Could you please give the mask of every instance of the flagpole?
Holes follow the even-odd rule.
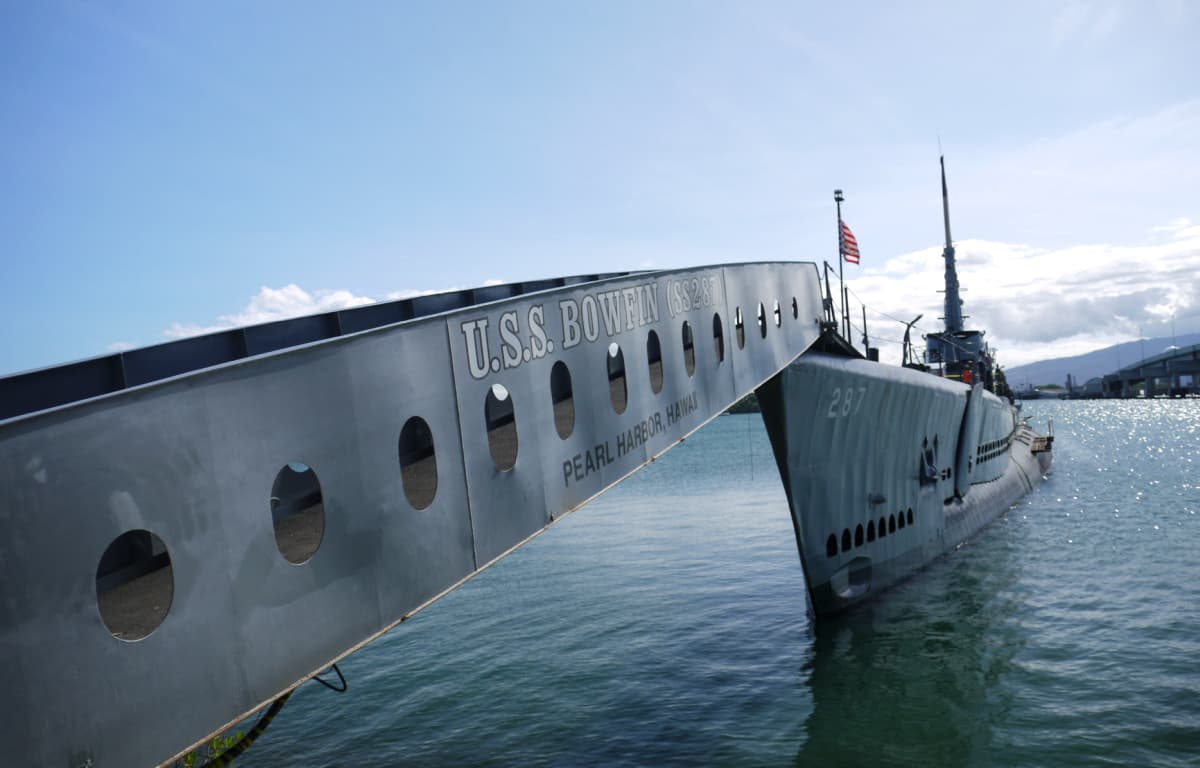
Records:
[[[839,278],[841,305],[841,313],[840,324],[844,339],[849,337],[849,327],[848,313],[845,300],[846,296],[844,285],[844,249],[842,239],[842,220],[840,206],[844,199],[842,189],[834,189],[834,197],[837,207],[837,216],[838,222],[837,229],[839,257]]]

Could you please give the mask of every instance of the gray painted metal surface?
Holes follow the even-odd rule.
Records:
[[[966,405],[956,449],[955,462],[955,492],[964,496],[969,492],[972,481],[972,473],[977,446],[980,442],[980,431],[983,425],[984,391],[981,385],[974,385],[966,396]]]
[[[8,765],[139,766],[167,760],[294,686],[407,616],[661,453],[783,368],[815,342],[822,311],[817,269],[811,264],[769,263],[638,274],[534,292],[489,288],[470,307],[456,293],[439,315],[437,296],[410,313],[429,316],[354,332],[342,317],[294,337],[310,341],[253,355],[246,340],[275,338],[261,328],[173,349],[205,352],[194,360],[181,353],[137,381],[123,377],[76,388],[71,372],[42,371],[54,392],[39,401],[32,373],[0,381],[0,391],[24,397],[0,424],[0,651],[1,740]],[[171,584],[163,623],[136,642],[115,638],[102,620],[97,595],[98,564],[112,541],[138,529],[155,533],[169,552]],[[286,561],[276,543],[270,498],[275,477],[288,464],[310,466],[319,481],[324,514],[315,554],[299,565]],[[433,440],[437,489],[429,506],[415,510],[404,487],[399,435],[412,416],[425,420]],[[513,407],[516,457],[511,469],[498,470],[489,442],[484,403],[494,384],[503,386]],[[569,368],[575,427],[565,439],[556,429],[549,377],[556,361]],[[608,360],[610,343],[623,352],[627,405],[615,412]],[[646,350],[651,331],[661,347],[661,390],[654,392]],[[685,321],[693,333],[694,370],[689,374],[683,342]],[[723,360],[713,337],[714,314],[721,319]],[[743,315],[744,344],[737,343],[736,310]],[[400,311],[381,306],[373,317],[393,318]],[[765,334],[758,323],[758,303],[764,306]]]
[[[1041,458],[1031,452],[1031,430],[1016,422],[1011,406],[986,391],[924,373],[868,361],[811,352],[796,360],[758,393],[791,509],[812,606],[818,615],[833,614],[868,599],[967,538],[1028,491],[1049,465],[1048,453]],[[960,480],[959,456],[969,476]]]

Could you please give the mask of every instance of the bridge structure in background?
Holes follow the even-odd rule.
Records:
[[[1169,349],[1160,354],[1146,358],[1132,365],[1124,367],[1115,372],[1087,382],[1083,388],[1083,397],[1124,398],[1141,397],[1150,398],[1157,395],[1180,396],[1191,394],[1200,394],[1200,344],[1181,348]]]
[[[659,455],[783,369],[818,340],[826,316],[817,268],[811,263],[755,263],[668,271],[579,276],[443,293],[217,333],[0,378],[0,640],[4,759],[14,765],[139,766],[168,762],[287,692],[402,621]]]

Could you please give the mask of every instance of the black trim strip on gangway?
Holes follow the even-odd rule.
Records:
[[[437,293],[219,331],[31,371],[0,377],[0,421],[108,394],[144,384],[254,356],[531,293],[627,276],[637,272],[628,271],[570,276],[511,283]]]

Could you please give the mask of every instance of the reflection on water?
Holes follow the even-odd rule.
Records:
[[[1026,407],[1039,427],[1052,415],[1057,429],[1056,468],[1046,483],[973,539],[862,609],[813,629],[805,614],[804,585],[787,508],[761,423],[755,416],[724,417],[478,578],[344,662],[351,691],[338,697],[315,685],[303,686],[271,729],[239,762],[238,766],[646,765],[1195,766],[1200,740],[1200,400],[1186,403],[1046,403]]]
[[[964,765],[986,752],[992,741],[990,719],[1002,715],[1007,705],[993,684],[1008,671],[1021,640],[1011,627],[1015,605],[1010,591],[1017,578],[1003,521],[998,523],[977,541],[939,561],[877,601],[847,615],[817,624],[807,682],[813,696],[814,708],[805,725],[806,738],[796,759],[798,765],[850,764],[895,765]],[[976,557],[987,562],[977,566]]]

